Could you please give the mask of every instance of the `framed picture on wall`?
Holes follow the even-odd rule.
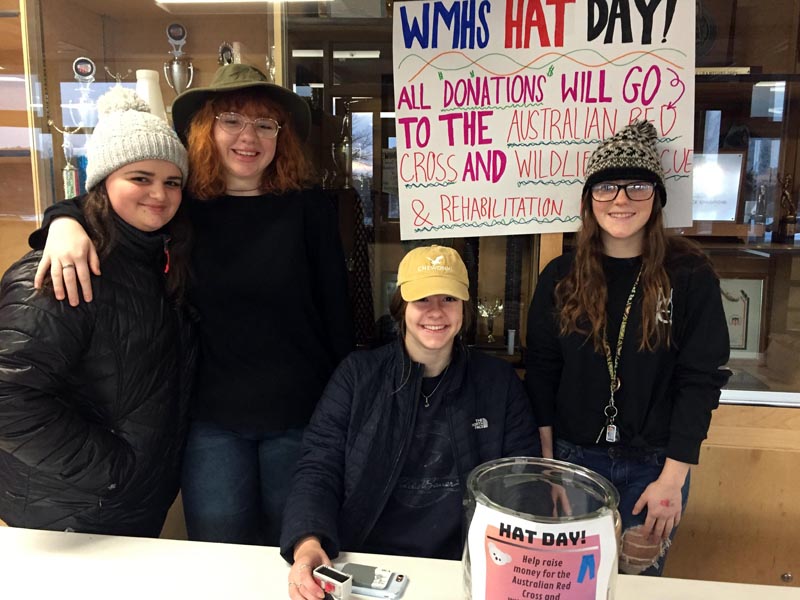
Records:
[[[763,333],[763,323],[765,284],[764,278],[723,277],[720,280],[722,300],[729,332],[731,353],[731,358],[756,358],[761,348],[761,340]]]
[[[741,202],[741,192],[743,180],[743,168],[745,161],[745,151],[730,152],[724,151],[717,154],[695,154],[693,160],[693,221],[712,221],[743,222],[743,202]]]

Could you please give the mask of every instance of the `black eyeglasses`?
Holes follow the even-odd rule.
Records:
[[[607,182],[597,183],[591,187],[591,193],[593,200],[600,202],[610,202],[616,199],[620,190],[624,190],[628,198],[633,201],[647,201],[653,197],[655,189],[655,184],[648,182],[638,181],[625,184],[619,184]]]
[[[281,126],[275,119],[269,118],[265,118],[249,119],[239,113],[231,112],[224,112],[215,117],[221,129],[227,133],[234,135],[241,133],[248,124],[252,124],[258,136],[267,139],[272,139],[277,137]]]

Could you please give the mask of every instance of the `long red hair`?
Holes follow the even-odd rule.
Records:
[[[304,152],[302,144],[295,131],[289,116],[280,104],[272,100],[265,91],[257,88],[252,88],[218,94],[204,104],[192,117],[187,134],[187,143],[190,173],[187,187],[192,196],[198,199],[205,200],[224,195],[227,186],[224,166],[215,144],[213,134],[216,116],[223,112],[236,112],[261,117],[275,118],[281,126],[276,145],[275,157],[265,170],[262,177],[262,190],[268,193],[282,193],[303,188],[311,178],[311,165]]]
[[[608,289],[602,265],[604,251],[600,227],[592,210],[591,192],[587,191],[582,198],[581,209],[582,225],[577,233],[575,259],[570,273],[558,283],[555,290],[556,304],[559,310],[559,328],[561,336],[576,332],[590,337],[596,352],[602,352],[605,335]],[[665,266],[667,256],[673,253],[703,255],[702,250],[694,243],[682,237],[668,235],[665,229],[660,194],[656,191],[651,214],[646,224],[642,250],[642,270],[639,287],[642,293],[642,314],[639,350],[653,350],[662,344],[666,346],[670,344],[670,324],[657,322],[656,315],[659,293],[669,298],[671,285]]]

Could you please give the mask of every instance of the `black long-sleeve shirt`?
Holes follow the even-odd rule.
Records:
[[[729,339],[717,278],[705,257],[684,254],[668,257],[666,267],[672,286],[671,305],[672,315],[671,346],[661,346],[653,352],[639,351],[641,324],[641,291],[637,291],[631,310],[618,369],[621,386],[615,397],[619,413],[616,422],[621,434],[621,445],[644,447],[666,447],[669,458],[693,464],[698,462],[700,445],[707,435],[712,410],[717,407],[721,389],[731,373],[723,368],[729,357]],[[559,335],[557,310],[554,303],[554,287],[572,269],[573,255],[567,254],[553,260],[542,272],[530,307],[527,328],[526,385],[539,426],[553,426],[555,437],[581,445],[594,445],[606,422],[603,411],[608,402],[610,381],[605,355],[595,351],[593,343],[581,334]],[[613,353],[625,304],[641,264],[641,260],[604,257],[603,267],[608,287],[608,336]]]
[[[239,431],[250,432],[277,431],[306,425],[335,366],[354,347],[353,329],[343,253],[333,206],[318,190],[307,190],[279,195],[225,196],[206,201],[184,198],[194,230],[189,302],[199,315],[200,350],[193,415]],[[83,221],[73,202],[65,201],[47,209],[42,229],[31,235],[30,242],[34,248],[43,246],[47,226],[57,216],[69,216]]]
[[[191,204],[190,217],[194,226],[193,275],[189,298],[200,315],[200,367],[197,380],[198,400],[195,413],[198,418],[209,419],[238,430],[279,430],[306,425],[336,364],[355,346],[344,259],[335,214],[330,204],[320,193],[306,191],[291,194],[244,197],[228,196]]]

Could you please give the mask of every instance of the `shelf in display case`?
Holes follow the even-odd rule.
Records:
[[[30,150],[26,148],[0,148],[0,158],[6,159],[7,158],[21,158],[30,159]]]
[[[685,233],[684,235],[691,236],[699,243],[707,253],[717,255],[734,255],[742,253],[758,258],[768,258],[774,255],[789,255],[800,254],[800,236],[795,236],[798,238],[796,244],[774,243],[768,240],[756,242],[747,242],[731,238],[722,238],[714,239]]]
[[[763,224],[755,225],[717,221],[694,221],[692,227],[685,227],[675,228],[674,231],[681,235],[692,236],[729,237],[734,238],[763,237],[765,233],[765,227]]]
[[[748,75],[753,72],[760,71],[760,69],[756,67],[739,67],[735,66],[721,67],[701,67],[697,66],[694,73],[698,76],[715,76],[724,75],[728,76],[733,75]]]
[[[696,80],[701,83],[718,83],[733,82],[748,83],[769,82],[773,81],[778,82],[800,82],[800,74],[784,73],[762,73],[760,69],[746,73],[730,73],[723,69],[717,72],[707,68],[696,67],[695,76]]]

